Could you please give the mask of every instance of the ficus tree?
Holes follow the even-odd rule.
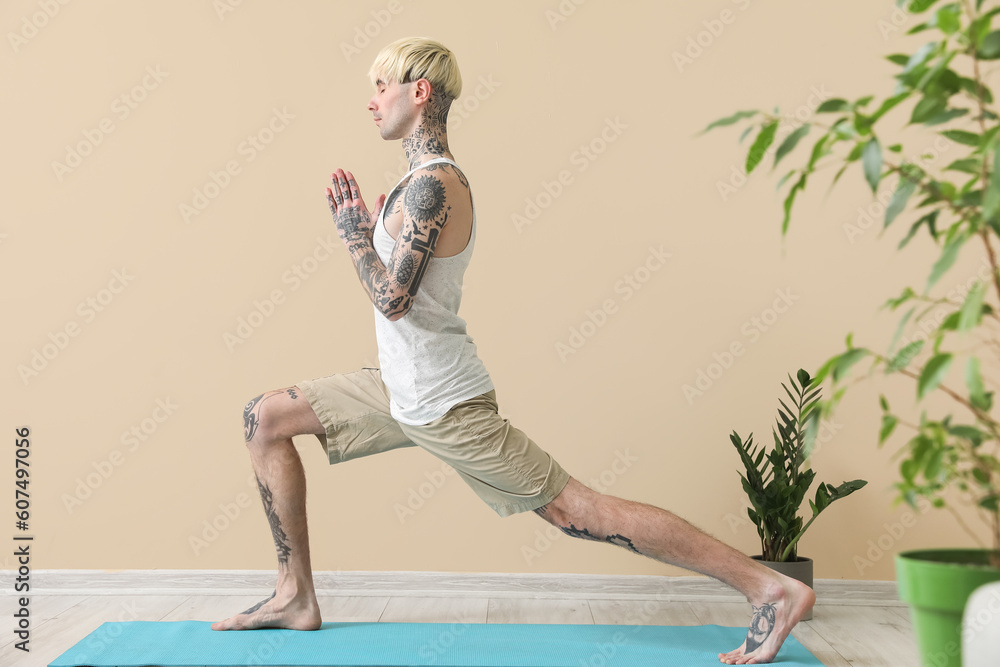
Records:
[[[787,232],[796,197],[819,167],[843,162],[830,183],[830,190],[855,162],[874,195],[886,179],[894,183],[879,237],[896,221],[914,216],[896,249],[903,250],[917,234],[926,235],[939,249],[919,289],[908,285],[879,308],[902,313],[886,353],[853,344],[853,332],[846,334],[846,350],[834,354],[821,365],[814,378],[817,383],[829,378],[835,390],[829,399],[820,401],[805,429],[805,455],[814,447],[820,418],[831,415],[848,387],[881,371],[884,375],[898,374],[913,380],[918,403],[937,391],[955,400],[961,412],[932,418],[924,408],[918,424],[908,424],[894,414],[884,394],[879,396],[882,419],[877,441],[880,448],[900,425],[914,431],[899,451],[898,501],[915,506],[922,496],[936,507],[948,509],[980,544],[979,535],[966,524],[950,500],[952,491],[974,507],[991,532],[994,565],[1000,566],[1000,424],[992,414],[995,379],[982,372],[981,357],[989,353],[1000,358],[999,318],[996,305],[1000,302],[1000,280],[995,247],[1000,237],[1000,127],[991,89],[986,83],[989,65],[1000,58],[1000,32],[991,25],[1000,8],[984,1],[897,0],[896,4],[921,21],[906,34],[926,33],[929,40],[911,54],[895,53],[885,57],[897,67],[894,91],[879,102],[873,94],[854,99],[830,98],[817,107],[815,117],[788,134],[774,150],[774,167],[801,142],[815,136],[806,164],[786,172],[776,187],[792,183],[783,200],[782,239]],[[920,126],[953,142],[961,155],[938,171],[904,158],[902,144],[883,144],[887,112],[912,99],[914,103],[905,127]],[[781,117],[758,110],[744,110],[713,122],[699,133],[750,120],[740,140],[757,130],[744,163],[747,175],[762,163],[774,143]],[[931,291],[950,269],[967,243],[984,247],[990,268],[988,279],[978,280],[956,301],[932,295]],[[929,310],[942,307],[948,312],[927,335],[896,349],[907,323],[918,323]],[[851,369],[864,360],[872,361],[866,373],[848,382]],[[952,367],[961,370],[962,385],[944,383]]]

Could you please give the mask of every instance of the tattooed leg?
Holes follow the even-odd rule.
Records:
[[[754,664],[770,662],[794,626],[814,605],[815,595],[811,588],[772,570],[701,531],[673,513],[649,504],[627,500],[592,490],[571,477],[563,491],[550,503],[533,511],[568,534],[583,539],[608,542],[662,562],[705,574],[732,586],[746,596],[754,611],[745,642],[739,649],[718,656],[726,664]]]
[[[261,500],[275,546],[278,563],[278,578],[274,593],[268,598],[230,618],[212,625],[214,630],[245,629],[272,627],[309,630],[320,628],[321,619],[312,578],[305,510],[306,491],[304,469],[292,439],[293,435],[309,433],[321,434],[326,431],[296,386],[276,391],[270,391],[251,400],[244,407],[244,437],[251,459]]]

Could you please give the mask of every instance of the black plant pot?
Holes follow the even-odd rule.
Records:
[[[799,581],[813,588],[813,561],[809,558],[799,557],[794,561],[780,562],[763,560],[761,555],[752,556],[752,557],[771,569],[791,578]],[[807,621],[813,619],[813,612],[811,609],[801,620]]]

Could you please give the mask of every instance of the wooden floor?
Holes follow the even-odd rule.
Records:
[[[486,573],[392,573],[338,572],[313,575],[324,622],[433,622],[630,624],[747,626],[750,607],[738,593],[710,579],[691,577],[496,574]],[[15,597],[4,590],[4,632],[0,639],[0,666],[43,667],[106,621],[222,620],[269,596],[276,580],[275,572],[243,571],[133,571],[111,572],[93,571],[39,571],[32,574],[30,655],[15,649],[11,613]],[[813,620],[801,622],[792,634],[826,666],[897,667],[919,665],[906,607],[896,599],[894,582],[818,580],[815,585],[818,598]],[[4,571],[5,580],[12,581],[15,575]]]

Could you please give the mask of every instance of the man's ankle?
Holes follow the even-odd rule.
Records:
[[[290,595],[293,597],[298,597],[304,595],[314,595],[314,585],[311,572],[303,574],[280,573],[279,575],[276,587],[279,593],[283,595]]]

